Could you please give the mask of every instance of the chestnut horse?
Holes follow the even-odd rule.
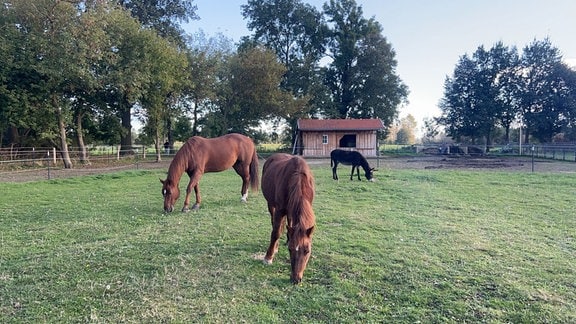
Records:
[[[162,193],[164,197],[164,211],[172,212],[176,201],[179,197],[179,182],[182,175],[185,171],[190,178],[182,211],[185,212],[189,211],[191,189],[194,189],[196,202],[191,209],[195,210],[199,209],[201,201],[199,182],[204,172],[221,172],[232,167],[242,179],[241,199],[244,203],[247,199],[249,183],[253,191],[258,190],[258,159],[253,141],[248,137],[238,134],[228,134],[220,137],[209,139],[198,136],[191,137],[175,155],[168,169],[168,175],[166,180],[159,180],[163,184]]]
[[[331,165],[333,173],[333,179],[338,181],[337,171],[336,173],[338,163],[342,163],[344,165],[351,165],[352,167],[350,178],[352,181],[354,172],[356,168],[358,180],[361,180],[359,171],[359,167],[362,167],[365,173],[365,177],[366,177],[368,181],[374,181],[373,177],[373,173],[375,169],[370,167],[365,157],[360,153],[356,151],[349,151],[338,149],[334,149],[336,150],[331,151]]]
[[[286,224],[287,229],[288,243],[291,265],[291,282],[297,284],[301,281],[311,253],[312,243],[312,236],[315,226],[315,219],[312,204],[315,192],[313,176],[306,162],[300,157],[282,153],[278,153],[271,156],[263,165],[261,189],[267,203],[272,222],[272,229],[269,248],[264,258],[265,264],[271,264],[278,249],[278,241]]]

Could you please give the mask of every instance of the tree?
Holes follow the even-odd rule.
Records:
[[[142,31],[143,35],[147,40],[144,42],[145,46],[140,49],[144,54],[144,58],[140,63],[142,69],[148,71],[149,75],[143,92],[140,101],[143,111],[143,116],[147,124],[147,128],[153,136],[156,152],[157,161],[161,161],[162,144],[164,143],[164,137],[165,131],[171,129],[171,125],[167,124],[173,120],[178,113],[174,108],[178,97],[179,97],[186,82],[185,74],[187,62],[187,58],[184,53],[180,52],[166,40],[159,37],[154,33],[147,31]]]
[[[151,77],[150,70],[145,70],[151,57],[146,56],[149,43],[153,38],[154,31],[142,29],[140,24],[123,10],[116,10],[108,14],[109,23],[106,29],[109,40],[105,70],[103,93],[108,107],[120,118],[122,127],[121,142],[121,152],[130,152],[132,145],[132,110],[139,102]]]
[[[416,141],[415,132],[417,125],[415,118],[410,114],[400,120],[399,128],[396,134],[396,144],[414,144]]]
[[[398,106],[406,101],[408,90],[396,74],[396,65],[395,54],[391,46],[382,35],[382,27],[374,18],[368,19],[363,18],[362,8],[356,5],[355,0],[331,0],[329,4],[324,4],[324,12],[331,24],[330,39],[328,48],[332,61],[326,70],[326,77],[325,81],[331,91],[335,109],[326,108],[326,114],[331,117],[340,118],[381,118],[386,125],[391,125],[398,112]]]
[[[179,24],[181,22],[187,22],[191,19],[198,19],[196,12],[197,8],[191,1],[181,0],[149,1],[147,0],[118,0],[118,3],[129,11],[131,15],[140,22],[139,27],[155,30],[159,36],[173,42],[174,46],[181,48],[185,48],[185,42],[182,29]],[[140,86],[137,84],[130,90],[134,93],[123,97],[117,97],[115,101],[119,109],[124,130],[121,143],[124,152],[130,148],[132,140],[131,135],[131,110],[134,103],[134,95],[138,95],[137,90]],[[130,49],[133,55],[139,55],[135,51],[139,49],[135,47]],[[170,121],[168,119],[168,133],[170,132],[169,125]],[[122,63],[128,63],[126,60]],[[138,71],[139,74],[144,71]]]
[[[69,155],[67,133],[72,115],[72,104],[74,89],[77,80],[81,79],[85,71],[85,66],[82,60],[86,47],[84,41],[80,35],[80,17],[74,3],[62,1],[44,0],[32,3],[28,1],[14,0],[8,8],[6,13],[14,20],[8,22],[7,28],[17,31],[14,41],[19,41],[20,58],[25,59],[14,66],[16,73],[23,73],[29,77],[36,77],[34,98],[25,90],[27,86],[18,85],[24,92],[15,91],[31,99],[28,103],[35,107],[41,113],[35,123],[36,131],[42,131],[41,126],[46,117],[39,117],[42,115],[54,118],[55,123],[49,122],[45,123],[48,127],[44,133],[46,138],[59,148],[65,168],[72,168],[72,162]]]
[[[439,126],[437,120],[434,118],[424,118],[424,124],[423,128],[424,132],[423,137],[423,141],[424,143],[429,142],[434,142],[440,134]]]
[[[232,132],[249,133],[251,129],[259,126],[260,121],[272,117],[282,117],[300,108],[304,103],[294,98],[290,93],[278,88],[286,68],[276,60],[275,54],[271,51],[261,47],[256,47],[238,53],[232,56],[224,67],[219,77],[221,81],[218,88],[218,100],[210,107],[211,111],[206,117],[207,131],[211,131],[213,136]]]
[[[233,52],[232,46],[234,42],[221,34],[208,38],[202,31],[191,36],[188,43],[189,48],[187,52],[188,56],[188,74],[189,78],[188,87],[184,89],[183,96],[181,102],[184,106],[184,110],[192,115],[192,135],[196,135],[200,134],[201,118],[209,111],[209,107],[217,101],[217,89],[221,80],[218,73],[224,69],[223,67]]]
[[[499,122],[508,129],[517,114],[512,94],[511,79],[516,70],[516,49],[509,49],[501,43],[497,43],[488,51],[482,46],[478,47],[471,58],[466,55],[462,56],[451,78],[446,78],[444,95],[440,107],[442,111],[441,123],[447,126],[449,134],[455,138],[468,137],[474,142],[479,138],[484,138],[487,145],[492,145],[492,133]]]
[[[193,1],[179,0],[165,0],[161,1],[139,0],[118,0],[118,3],[125,8],[146,28],[151,28],[157,31],[160,36],[177,42],[181,45],[184,46],[183,35],[183,31],[178,22],[186,22],[199,18],[196,14],[197,6],[193,5]]]
[[[521,108],[522,119],[527,129],[524,142],[528,143],[530,135],[543,142],[551,141],[554,135],[561,131],[569,122],[567,115],[570,105],[570,99],[573,88],[567,85],[566,81],[570,79],[570,70],[562,61],[562,57],[559,50],[551,44],[548,38],[541,41],[534,41],[524,48],[519,72],[517,97]]]
[[[247,4],[242,6],[243,17],[248,20],[248,28],[254,31],[253,40],[244,39],[242,47],[252,47],[261,44],[273,50],[279,60],[286,68],[280,85],[283,90],[289,91],[301,102],[319,103],[325,100],[327,89],[322,85],[319,64],[321,59],[325,54],[326,38],[328,30],[321,13],[309,4],[305,4],[299,0],[249,0]],[[283,115],[292,130],[291,140],[295,139],[297,119],[314,113],[314,109],[317,105],[301,104],[296,111],[286,111]]]

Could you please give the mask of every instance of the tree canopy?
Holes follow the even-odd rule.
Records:
[[[565,132],[575,123],[575,95],[576,85],[574,81],[576,73],[563,63],[558,49],[553,46],[547,38],[541,41],[536,40],[524,48],[520,57],[515,48],[506,47],[502,42],[497,43],[488,51],[481,45],[472,56],[463,55],[456,66],[452,76],[446,78],[443,97],[440,106],[443,115],[437,120],[447,128],[447,132],[454,138],[459,139],[467,138],[474,142],[481,139],[488,145],[492,145],[492,135],[497,127],[505,129],[505,142],[510,140],[510,127],[516,122],[526,129],[524,142],[532,139],[543,142],[552,141],[553,137],[560,133]]]
[[[248,19],[248,28],[254,31],[253,41],[269,47],[276,53],[278,60],[288,67],[282,86],[296,96],[308,101],[309,105],[301,105],[303,109],[293,116],[298,117],[361,118],[381,118],[386,126],[390,126],[397,116],[400,105],[407,101],[408,89],[396,73],[395,52],[382,34],[382,26],[372,18],[368,19],[363,17],[362,8],[353,0],[332,0],[323,6],[322,13],[299,0],[259,1],[253,0],[243,7],[243,16]],[[290,124],[295,128],[295,117]]]

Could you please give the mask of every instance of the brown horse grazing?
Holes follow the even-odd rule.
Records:
[[[278,249],[278,242],[284,226],[287,222],[288,246],[291,264],[291,280],[295,285],[301,281],[311,253],[312,243],[312,236],[315,226],[315,219],[312,204],[315,192],[313,176],[306,162],[300,157],[282,153],[278,153],[271,156],[264,164],[262,174],[262,192],[267,202],[272,221],[272,229],[269,248],[264,258],[264,263],[271,264]]]
[[[164,198],[164,211],[172,212],[176,201],[179,197],[179,181],[184,171],[190,178],[182,211],[189,212],[190,196],[192,189],[194,189],[196,202],[191,209],[198,210],[201,202],[199,182],[203,174],[207,172],[221,172],[232,167],[242,179],[241,200],[245,202],[247,198],[248,184],[255,192],[258,188],[258,159],[253,141],[248,137],[238,134],[229,134],[211,139],[195,136],[189,139],[175,155],[169,167],[167,179],[159,181],[163,184],[162,191]]]

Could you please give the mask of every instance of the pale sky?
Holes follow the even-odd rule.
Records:
[[[460,56],[466,54],[471,55],[482,44],[487,50],[500,40],[504,45],[517,47],[519,52],[534,40],[542,40],[548,36],[553,46],[559,49],[565,61],[576,69],[576,0],[485,0],[481,1],[465,0],[355,0],[362,8],[365,19],[373,17],[383,26],[383,34],[396,52],[397,73],[410,90],[409,103],[400,109],[400,117],[412,114],[417,120],[419,130],[423,125],[422,118],[438,116],[440,112],[437,106],[443,94],[443,86],[446,76],[451,76]],[[247,21],[243,20],[240,7],[248,0],[194,0],[200,20],[193,21],[185,26],[186,32],[193,33],[201,29],[208,37],[221,33],[237,42],[244,36],[253,34],[246,27]],[[302,0],[321,10],[325,0]]]

